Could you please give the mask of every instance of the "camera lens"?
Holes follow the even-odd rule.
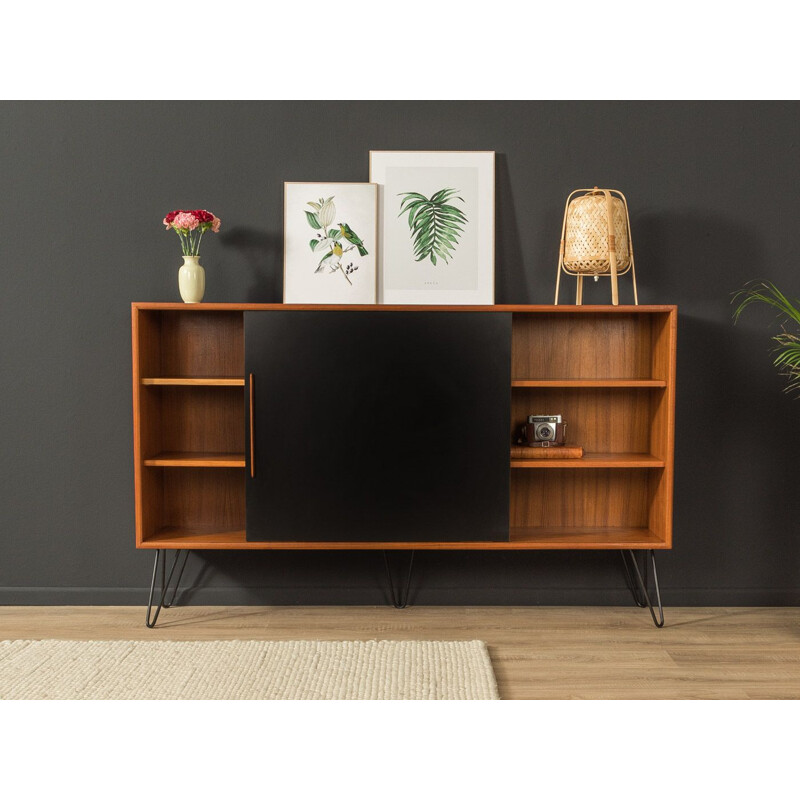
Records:
[[[552,437],[553,432],[551,426],[542,425],[538,432],[540,439],[548,439]]]

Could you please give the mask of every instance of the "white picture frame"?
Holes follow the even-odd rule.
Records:
[[[495,301],[495,151],[370,151],[370,182],[378,184],[379,251],[378,268],[378,302],[382,304],[423,304],[492,305]],[[443,230],[437,227],[437,219],[445,224]]]
[[[284,182],[284,303],[305,304],[375,304],[377,293],[377,186],[370,183],[339,182],[335,183],[307,182]]]

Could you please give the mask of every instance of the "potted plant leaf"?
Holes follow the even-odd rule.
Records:
[[[758,281],[748,284],[734,295],[732,301],[736,306],[733,315],[735,323],[747,307],[757,303],[767,305],[778,311],[777,319],[781,321],[782,331],[773,336],[775,358],[773,363],[786,378],[788,382],[785,391],[790,392],[800,389],[800,305],[797,300],[790,301],[772,282]],[[797,328],[794,332],[790,328]]]

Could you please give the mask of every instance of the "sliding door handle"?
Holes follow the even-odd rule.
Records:
[[[254,422],[255,417],[254,408],[254,377],[251,372],[249,375],[249,424],[250,446],[250,474],[253,479],[255,476],[255,445]]]

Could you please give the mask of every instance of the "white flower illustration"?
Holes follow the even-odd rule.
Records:
[[[321,226],[325,229],[333,223],[336,213],[336,209],[332,198],[328,198],[321,206],[317,213],[317,218]]]

